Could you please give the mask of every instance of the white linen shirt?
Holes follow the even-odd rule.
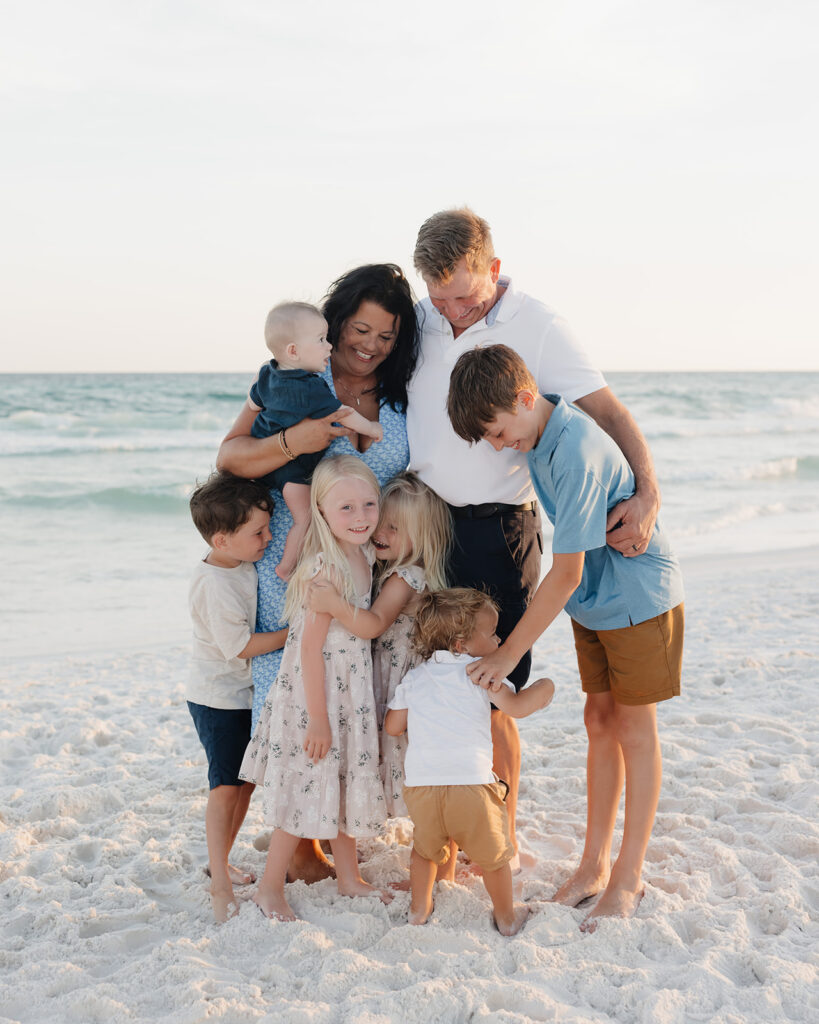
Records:
[[[421,334],[419,363],[408,387],[407,429],[410,448],[410,468],[446,502],[458,506],[496,502],[518,505],[535,498],[525,454],[506,449],[498,453],[485,440],[472,445],[455,435],[447,414],[446,405],[451,372],[459,356],[471,348],[503,343],[517,352],[525,361],[541,393],[557,393],[572,402],[606,386],[606,381],[571,335],[565,322],[545,305],[523,293],[515,291],[509,278],[500,279],[507,289],[485,317],[454,338],[451,324],[433,307],[428,297],[417,306]]]
[[[199,562],[192,576],[189,591],[189,605],[193,626],[193,647],[188,681],[185,692],[186,699],[194,703],[217,709],[238,710],[251,708],[253,689],[250,659],[236,657],[248,644],[256,622],[258,577],[254,562],[241,562],[235,569],[213,566],[203,560]]]
[[[388,706],[391,710],[408,710],[408,745],[405,761],[405,785],[410,786],[437,785],[474,785],[494,782],[490,695],[487,691],[471,682],[465,668],[477,659],[471,655],[436,651],[432,658],[406,673]],[[507,686],[514,691],[514,685],[504,679]]]

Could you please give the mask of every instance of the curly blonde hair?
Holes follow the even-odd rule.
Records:
[[[467,641],[475,632],[477,616],[485,609],[499,610],[497,604],[484,592],[470,588],[459,587],[425,593],[421,598],[416,612],[413,636],[413,645],[423,660],[428,660],[435,651],[446,650],[453,652],[457,643]]]

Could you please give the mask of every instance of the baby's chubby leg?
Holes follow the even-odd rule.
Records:
[[[357,856],[355,839],[344,833],[339,832],[335,839],[330,840],[335,866],[338,891],[340,895],[353,897],[360,896],[377,896],[385,903],[389,903],[393,898],[393,894],[385,890],[381,890],[365,881],[360,875]]]
[[[483,879],[485,887],[492,901],[493,907],[493,917],[496,928],[503,936],[510,937],[520,931],[529,915],[529,908],[523,904],[515,904],[513,900],[512,872],[509,862],[498,869],[493,871],[483,870]]]
[[[286,504],[293,518],[293,524],[286,539],[281,561],[276,567],[275,572],[281,578],[287,581],[295,568],[310,522],[311,515],[310,508],[310,489],[309,485],[292,482],[288,482],[284,486],[282,492]]]

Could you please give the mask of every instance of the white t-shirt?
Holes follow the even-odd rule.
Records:
[[[472,655],[437,651],[431,658],[406,674],[388,705],[391,709],[408,711],[408,745],[405,761],[405,781],[407,786],[438,785],[474,785],[494,782],[490,697],[488,692],[470,681],[465,667],[476,660]],[[514,691],[514,686],[506,679],[505,684]]]
[[[235,568],[224,568],[211,565],[203,560],[199,562],[192,576],[189,591],[189,606],[193,624],[193,645],[189,676],[185,696],[191,702],[217,709],[249,709],[252,705],[251,660],[236,657],[247,645],[255,629],[258,579],[255,565],[251,562],[243,562]]]
[[[485,440],[471,446],[454,433],[446,409],[450,374],[460,354],[472,348],[496,344],[507,344],[523,358],[537,382],[540,393],[561,394],[568,403],[605,387],[606,381],[571,335],[565,322],[541,302],[514,290],[508,278],[501,278],[507,289],[485,317],[454,339],[451,325],[432,305],[428,298],[419,303],[418,310],[422,328],[419,363],[408,387],[407,429],[410,448],[410,468],[445,501],[456,506],[489,502],[520,504],[534,498],[525,455],[508,449],[498,453]]]

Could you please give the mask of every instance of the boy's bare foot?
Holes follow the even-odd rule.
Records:
[[[394,893],[388,890],[382,890],[366,882],[362,879],[357,879],[359,880],[343,884],[339,879],[337,882],[338,891],[340,895],[351,897],[358,897],[377,896],[384,904],[388,904],[394,899]]]
[[[513,912],[510,918],[499,919],[493,914],[492,919],[495,929],[501,934],[506,937],[510,937],[518,933],[524,925],[530,913],[530,908],[524,904],[514,904],[513,908]]]
[[[434,911],[434,899],[430,899],[428,907],[424,909],[416,910],[411,905],[408,915],[408,923],[411,925],[425,925]]]
[[[211,891],[211,903],[216,923],[224,923],[230,918],[238,915],[238,906],[235,900],[232,889],[228,890],[223,890]]]
[[[228,863],[228,876],[232,884],[239,886],[253,884],[256,880],[256,876],[251,872],[246,872]],[[204,872],[207,877],[211,879],[212,875],[209,866],[205,866]]]
[[[591,933],[596,930],[599,919],[603,917],[632,918],[644,895],[644,889],[642,888],[636,892],[622,889],[615,889],[611,890],[607,888],[593,909],[580,925],[580,930],[585,933]]]
[[[556,902],[571,907],[575,907],[605,889],[608,881],[608,876],[604,874],[595,872],[586,872],[579,869],[565,881],[551,898],[551,902]]]
[[[309,843],[300,843],[290,860],[287,871],[287,881],[292,882],[298,880],[304,881],[307,885],[329,878],[335,878],[335,870],[331,862],[326,858],[317,841]]]
[[[258,891],[251,899],[256,904],[263,915],[269,919],[284,922],[291,922],[299,920],[283,895],[271,894],[263,894]]]

